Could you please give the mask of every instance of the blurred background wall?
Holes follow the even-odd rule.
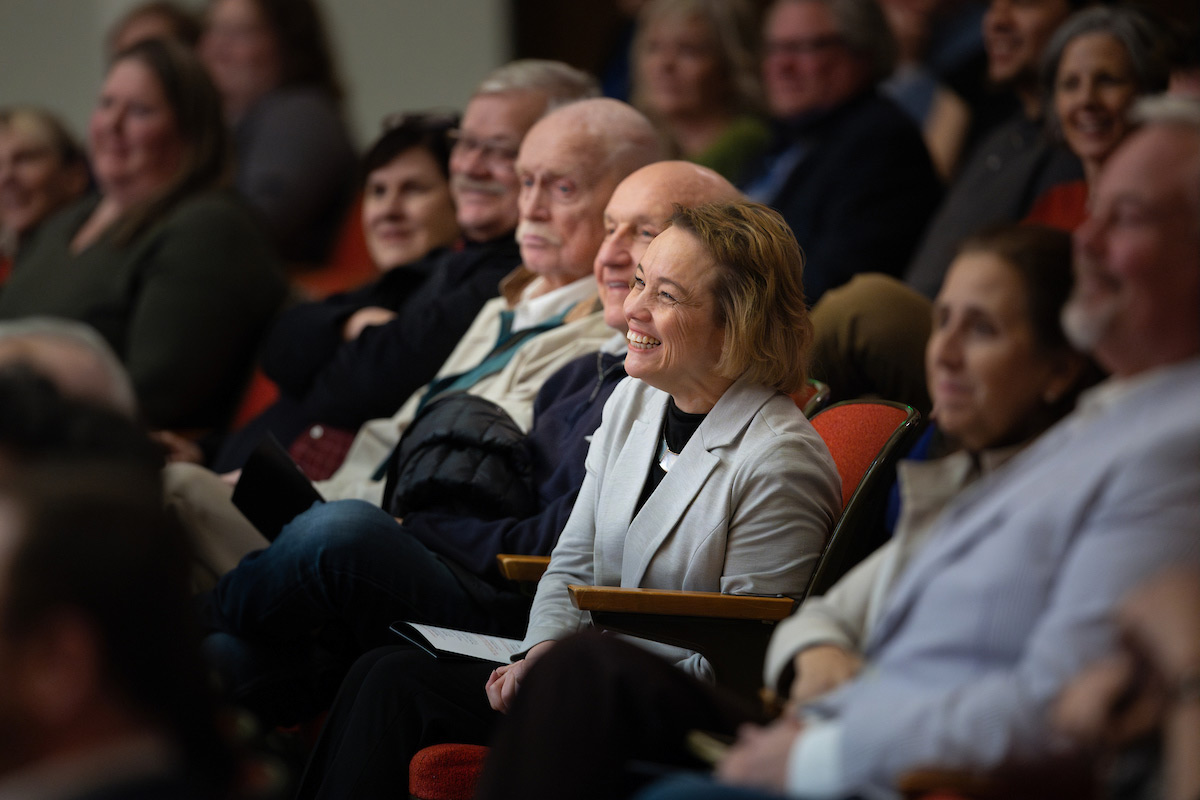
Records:
[[[462,107],[477,82],[488,70],[512,57],[510,3],[506,0],[323,0],[322,5],[333,39],[348,99],[348,117],[360,146],[377,134],[380,119],[390,111]],[[102,78],[104,38],[111,24],[138,0],[0,0],[0,105],[31,103],[46,106],[61,114],[81,137]],[[187,6],[203,8],[203,0],[182,0]]]

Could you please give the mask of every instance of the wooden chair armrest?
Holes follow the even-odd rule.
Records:
[[[547,556],[539,556],[508,554],[498,554],[497,559],[501,575],[511,581],[537,583],[548,567],[551,559]]]
[[[778,621],[790,616],[796,602],[790,597],[768,597],[714,593],[570,585],[568,591],[572,603],[581,610],[731,619]]]

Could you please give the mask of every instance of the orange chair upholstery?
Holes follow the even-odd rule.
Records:
[[[846,572],[882,544],[888,535],[884,523],[888,493],[895,480],[895,463],[908,452],[920,431],[920,414],[910,406],[896,402],[875,400],[839,402],[812,417],[814,427],[829,447],[842,480],[843,512],[833,531],[807,588],[806,595],[823,594]]]
[[[321,299],[327,296],[359,287],[380,276],[368,251],[361,223],[362,213],[362,199],[361,193],[347,213],[327,263],[314,269],[293,273],[290,277],[292,284],[311,299]]]
[[[409,773],[409,795],[416,800],[470,800],[480,777],[488,748],[480,745],[454,744],[441,744],[423,748],[411,759]]]

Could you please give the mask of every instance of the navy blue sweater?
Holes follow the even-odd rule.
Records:
[[[624,377],[623,357],[592,352],[569,363],[544,383],[535,403],[535,423],[527,436],[533,459],[534,480],[538,493],[539,512],[524,519],[483,520],[433,513],[414,513],[405,517],[403,528],[430,549],[491,581],[499,580],[495,556],[500,553],[549,555],[566,523],[583,481],[590,436],[600,425],[603,407],[617,383]]]

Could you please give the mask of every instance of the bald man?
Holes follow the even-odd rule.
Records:
[[[521,518],[490,520],[438,512],[406,514],[402,524],[377,505],[353,500],[318,505],[293,521],[269,548],[252,556],[222,578],[208,599],[209,624],[223,632],[210,638],[210,646],[242,701],[272,722],[301,718],[329,700],[329,683],[311,668],[311,634],[316,622],[326,620],[343,646],[335,665],[377,645],[392,642],[387,625],[400,617],[451,627],[521,635],[527,619],[529,599],[514,592],[496,571],[495,556],[501,552],[548,555],[566,522],[583,479],[588,437],[598,427],[604,402],[623,375],[626,324],[622,308],[637,261],[671,216],[673,203],[692,206],[738,198],[735,188],[713,171],[685,162],[656,162],[635,172],[618,185],[602,214],[603,236],[592,265],[606,325],[615,332],[600,350],[574,360],[547,380],[535,403],[536,422],[526,439],[536,493],[536,512]]]

